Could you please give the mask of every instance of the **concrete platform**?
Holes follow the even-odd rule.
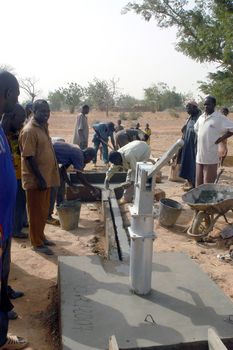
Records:
[[[214,328],[222,339],[233,340],[233,324],[229,322],[229,314],[233,314],[233,304],[207,275],[188,257],[181,253],[158,253],[154,254],[152,292],[146,297],[132,295],[129,290],[128,277],[128,265],[110,262],[102,262],[98,256],[80,257],[59,257],[59,280],[61,300],[61,316],[62,350],[76,350],[107,349],[109,336],[115,334],[120,349],[126,349],[144,348],[157,349],[208,349],[207,341],[208,327]],[[170,346],[174,344],[184,344],[176,346]]]

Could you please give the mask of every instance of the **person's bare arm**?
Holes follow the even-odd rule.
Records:
[[[86,187],[89,188],[90,192],[92,192],[94,194],[98,194],[99,190],[99,189],[90,184],[87,180],[84,174],[80,171],[76,170],[76,173],[78,178],[81,183],[82,184]]]
[[[26,157],[27,162],[28,162],[31,169],[33,173],[37,179],[39,188],[42,192],[43,191],[47,189],[47,185],[46,182],[41,174],[35,159],[33,156],[28,156],[30,157]]]
[[[233,132],[227,131],[225,134],[216,140],[215,144],[218,144],[224,140],[232,136],[233,134]]]

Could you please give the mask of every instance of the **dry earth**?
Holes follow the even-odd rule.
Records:
[[[46,257],[33,252],[28,241],[24,240],[13,240],[12,253],[12,261],[10,283],[14,289],[24,291],[26,296],[14,302],[15,308],[19,315],[19,319],[10,322],[10,332],[28,338],[30,345],[27,349],[36,350],[46,350],[59,349],[56,328],[56,300],[54,300],[55,288],[57,281],[57,261],[59,255],[87,255],[97,253],[96,245],[103,234],[103,224],[100,219],[99,207],[92,204],[83,204],[82,208],[79,229],[69,232],[62,230],[58,227],[47,225],[45,232],[48,238],[56,241],[56,247],[54,248],[55,256],[51,257]],[[233,299],[233,264],[217,260],[217,254],[226,251],[231,241],[218,241],[217,244],[205,245],[197,244],[182,231],[191,219],[193,212],[185,205],[185,210],[176,226],[171,230],[161,228],[155,220],[155,227],[159,237],[155,242],[155,251],[183,251],[196,261],[206,273],[220,286],[229,297]],[[151,141],[152,153],[155,157],[160,156],[178,137],[186,116],[182,113],[179,118],[172,117],[165,113],[145,113],[140,122],[144,128],[146,122],[150,123],[153,132]],[[50,130],[51,136],[62,136],[69,142],[71,141],[76,117],[67,113],[53,113],[50,120]],[[165,190],[166,196],[181,201],[181,184],[168,182],[167,177],[169,170],[167,166],[163,171],[163,183],[157,186]],[[90,125],[95,121],[107,120],[105,116],[98,112],[93,112],[89,115]],[[230,167],[222,181],[232,184],[232,169]],[[224,225],[223,221],[219,220],[212,235],[217,236]],[[229,154],[233,154],[233,142],[229,141]],[[108,117],[113,121],[117,119],[117,112]],[[125,208],[125,220],[128,220],[127,208]],[[131,126],[131,122],[123,122],[125,126]]]

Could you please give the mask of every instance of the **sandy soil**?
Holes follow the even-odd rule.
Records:
[[[97,252],[96,246],[103,235],[103,224],[100,219],[100,207],[92,204],[83,204],[82,208],[79,228],[71,232],[64,231],[58,227],[47,225],[45,232],[48,238],[54,240],[56,244],[54,257],[46,257],[33,252],[27,240],[13,240],[12,251],[12,261],[10,283],[14,289],[24,291],[25,297],[14,301],[15,309],[19,315],[19,319],[10,322],[10,332],[26,337],[30,343],[28,350],[47,350],[58,349],[57,335],[55,326],[56,314],[56,305],[53,298],[57,281],[57,264],[58,256],[65,255],[89,255]],[[231,241],[218,240],[217,243],[208,245],[198,244],[188,237],[183,231],[192,218],[193,212],[185,205],[185,209],[176,226],[172,230],[163,229],[155,220],[155,228],[159,238],[155,242],[155,251],[183,251],[198,263],[201,267],[224,291],[233,300],[233,264],[217,260],[217,254],[227,251]],[[153,132],[151,142],[152,154],[156,157],[160,156],[179,137],[181,128],[185,119],[185,114],[181,114],[179,118],[175,118],[165,113],[144,113],[144,117],[139,120],[143,128],[146,122],[150,123]],[[76,117],[67,113],[53,113],[50,120],[50,130],[51,136],[60,136],[71,142]],[[181,201],[182,190],[181,184],[168,182],[167,177],[169,170],[167,166],[163,171],[163,183],[157,186],[165,190],[166,196]],[[91,112],[89,117],[90,125],[95,121],[107,120],[101,112]],[[230,167],[221,182],[232,184],[232,170]],[[225,225],[224,221],[219,220],[212,235],[216,237]],[[108,120],[117,120],[118,113],[112,113]],[[229,141],[229,154],[232,155],[233,141]],[[127,127],[131,126],[132,122],[124,121],[123,124]],[[125,207],[125,221],[128,217],[127,210]],[[90,142],[92,134],[90,129]]]

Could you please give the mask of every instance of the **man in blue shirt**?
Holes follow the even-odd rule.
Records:
[[[96,193],[98,190],[87,181],[85,176],[82,172],[86,164],[90,162],[94,159],[95,155],[95,150],[91,147],[82,150],[76,145],[64,142],[58,141],[53,142],[53,146],[58,164],[60,165],[60,180],[61,184],[59,188],[53,188],[51,194],[50,203],[49,216],[46,223],[56,224],[55,220],[52,216],[55,202],[55,199],[57,199],[57,206],[64,200],[65,187],[65,183],[68,183],[68,185],[72,186],[68,177],[66,173],[67,168],[72,165],[75,171],[80,182],[92,192]]]
[[[93,163],[96,164],[97,158],[98,148],[99,150],[100,145],[102,145],[103,156],[103,160],[106,165],[109,161],[108,156],[108,141],[109,137],[110,137],[113,148],[115,149],[115,142],[113,134],[115,130],[115,128],[114,123],[110,122],[108,123],[102,123],[94,124],[93,127],[95,133],[92,140],[94,144],[95,152],[96,154],[94,160],[93,158]]]
[[[13,307],[9,299],[7,290],[10,267],[10,250],[13,227],[13,215],[16,197],[17,183],[11,154],[6,137],[1,126],[0,127],[0,277],[1,281],[0,290],[0,349],[22,349],[28,344],[23,338],[11,336],[7,336],[8,330],[8,313]],[[4,112],[5,113],[12,111],[17,103],[19,94],[19,85],[17,79],[10,73],[6,71],[0,71],[0,118]]]

